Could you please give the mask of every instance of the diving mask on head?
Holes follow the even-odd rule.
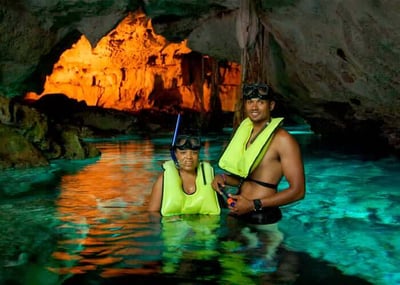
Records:
[[[181,150],[189,149],[192,150],[199,150],[201,146],[201,141],[199,137],[186,135],[181,135],[179,136],[178,136],[175,143],[173,147],[178,149]]]
[[[272,92],[267,84],[245,84],[243,87],[243,99],[246,100],[256,99],[265,100],[271,100],[273,96],[272,97]]]

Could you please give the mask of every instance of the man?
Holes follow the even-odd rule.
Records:
[[[304,168],[300,148],[294,137],[281,127],[283,118],[271,118],[271,111],[275,108],[274,91],[266,84],[251,84],[243,86],[243,94],[244,106],[247,118],[243,120],[226,148],[219,161],[219,167],[227,173],[215,176],[211,186],[218,192],[225,195],[222,191],[226,185],[238,187],[238,194],[229,196],[236,201],[228,206],[231,214],[236,216],[251,224],[272,224],[278,222],[282,216],[279,207],[299,200],[304,198],[305,192],[305,185]],[[290,186],[277,192],[277,186],[284,176]]]

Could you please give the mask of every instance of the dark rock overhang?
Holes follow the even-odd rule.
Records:
[[[360,138],[366,144],[373,138],[396,150],[400,149],[399,112],[400,98],[399,55],[399,19],[400,3],[393,1],[366,3],[353,0],[347,1],[314,2],[304,1],[291,2],[257,1],[259,5],[258,16],[264,28],[269,32],[270,82],[281,95],[290,110],[295,112],[309,123],[314,131],[327,136]],[[36,1],[2,2],[1,9],[2,19],[0,26],[3,35],[0,42],[1,59],[0,66],[0,90],[3,96],[16,96],[39,86],[38,81],[62,48],[64,41],[66,49],[71,44],[71,35],[82,33],[94,44],[129,13],[141,7],[153,21],[156,31],[171,40],[187,38],[191,49],[219,58],[239,61],[240,49],[237,42],[236,17],[240,7],[240,1],[117,1],[113,2],[93,1],[88,4],[84,1],[60,1],[51,3]],[[41,75],[32,76],[39,70]],[[31,84],[36,81],[36,86]]]

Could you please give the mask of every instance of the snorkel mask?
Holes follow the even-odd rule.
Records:
[[[172,158],[177,168],[179,168],[179,164],[175,154],[176,149],[183,150],[189,149],[192,150],[199,150],[201,147],[201,140],[199,136],[193,135],[178,135],[180,126],[181,116],[182,115],[178,114],[175,128],[174,132],[170,149],[171,158]]]
[[[273,99],[273,96],[272,91],[268,85],[266,84],[245,84],[243,87],[243,99],[246,100],[256,99],[265,100],[269,100]]]
[[[188,135],[179,135],[176,140],[174,146],[173,144],[173,148],[181,150],[187,150],[185,149],[195,150],[199,150],[201,146],[201,141],[200,137]]]

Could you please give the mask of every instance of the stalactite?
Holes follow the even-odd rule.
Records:
[[[254,74],[252,60],[252,51],[258,35],[260,23],[257,14],[257,9],[260,5],[258,0],[240,0],[240,7],[236,21],[236,34],[237,40],[241,49],[241,64],[242,68],[241,81],[241,87],[244,82],[253,81]],[[244,117],[241,96],[241,92],[238,92],[236,100],[236,104],[233,125],[235,128]]]
[[[269,48],[268,41],[269,33],[260,20],[260,16],[259,13],[262,13],[261,1],[257,0],[241,0],[237,20],[237,29],[236,34],[239,45],[241,49],[241,64],[242,68],[241,81],[241,86],[244,83],[270,83],[269,80]],[[244,117],[244,112],[241,98],[237,97],[233,124],[235,128]],[[241,96],[241,92],[237,92],[239,96]]]

